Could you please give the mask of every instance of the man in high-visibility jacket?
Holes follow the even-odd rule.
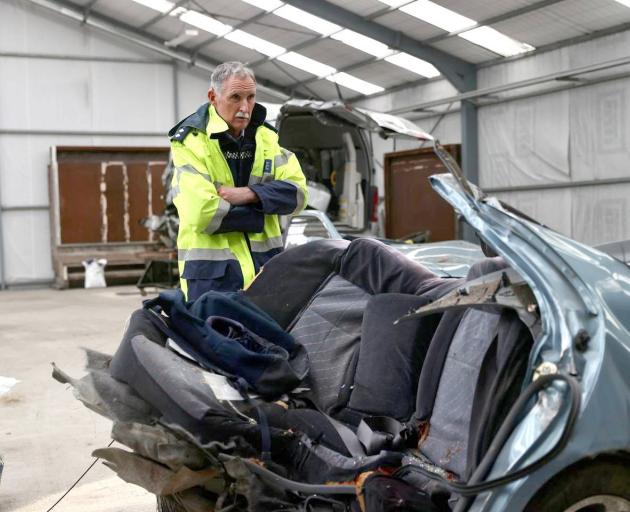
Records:
[[[178,261],[182,289],[190,301],[210,290],[237,290],[247,286],[265,262],[282,250],[282,239],[278,215],[295,214],[303,209],[307,198],[306,181],[295,155],[279,146],[277,132],[265,122],[266,108],[255,102],[256,84],[253,72],[238,62],[228,62],[218,66],[212,74],[208,102],[169,131],[174,169],[172,182],[173,202],[177,208],[180,221],[178,237]]]

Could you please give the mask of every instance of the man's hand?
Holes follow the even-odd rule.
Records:
[[[219,196],[231,204],[235,206],[248,204],[258,202],[258,196],[248,187],[237,187],[221,186],[218,190]]]

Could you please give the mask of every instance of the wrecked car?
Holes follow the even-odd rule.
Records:
[[[625,511],[630,504],[630,325],[630,270],[626,264],[603,252],[571,240],[523,216],[468,182],[452,159],[436,142],[434,147],[450,173],[431,177],[432,187],[468,221],[487,249],[488,257],[445,273],[421,264],[376,240],[320,240],[290,249],[272,259],[247,290],[234,294],[214,294],[187,305],[175,290],[162,293],[132,315],[117,353],[112,356],[88,351],[88,375],[77,380],[55,367],[54,378],[72,385],[78,398],[88,407],[113,420],[112,437],[129,449],[105,448],[93,452],[124,479],[156,494],[163,510],[408,511]]]

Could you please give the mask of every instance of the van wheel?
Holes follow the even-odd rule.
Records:
[[[553,512],[630,512],[630,459],[625,460],[611,457],[603,457],[575,465],[553,478],[542,488],[526,507],[524,512],[534,512],[538,511]]]

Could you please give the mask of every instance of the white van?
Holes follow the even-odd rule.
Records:
[[[309,205],[327,214],[342,232],[362,232],[368,230],[371,222],[377,222],[376,211],[378,203],[378,192],[374,186],[375,169],[372,136],[376,134],[384,138],[397,137],[426,140],[427,136],[421,129],[409,120],[396,116],[374,112],[350,106],[339,101],[290,100],[280,106],[266,104],[271,120],[276,113],[276,126],[281,146],[295,153],[309,182]]]

